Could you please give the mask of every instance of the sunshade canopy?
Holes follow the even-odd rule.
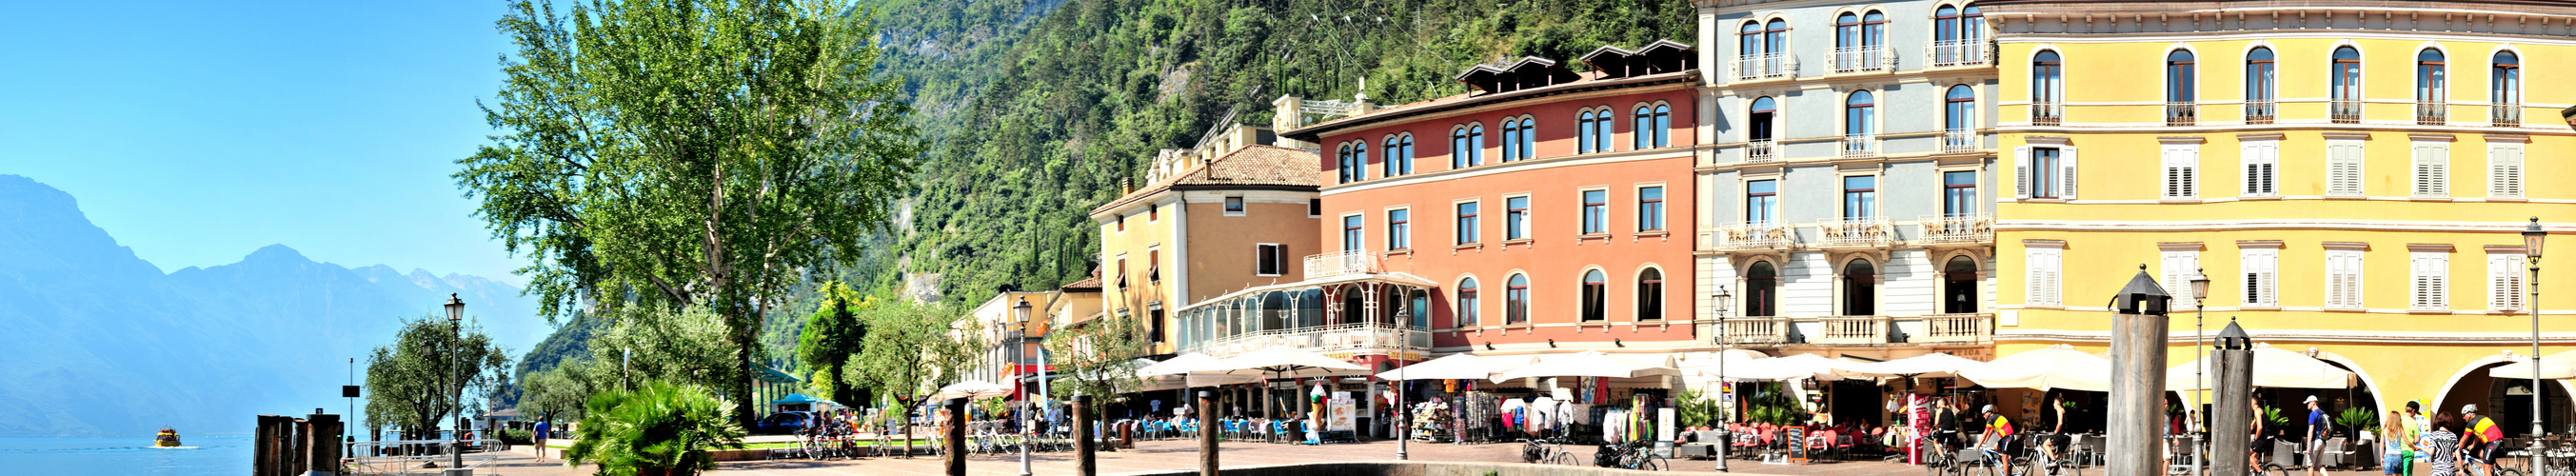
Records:
[[[1187,374],[1213,365],[1220,360],[1202,353],[1191,352],[1177,355],[1169,359],[1141,367],[1138,371],[1138,375],[1149,377],[1154,376]]]
[[[1986,387],[2001,388],[2065,389],[2107,392],[2110,386],[2111,362],[2101,357],[2075,350],[2065,345],[2056,345],[2046,348],[2027,351],[1996,359],[1979,368],[1965,370],[1958,375]]]
[[[1541,355],[1531,363],[1511,370],[1495,374],[1490,379],[1495,382],[1532,377],[1597,377],[1628,378],[1663,375],[1679,375],[1678,370],[1659,362],[1653,363],[1643,362],[1630,358],[1606,354],[1596,351],[1583,351],[1576,353]]]
[[[2576,378],[2576,352],[2565,352],[2540,358],[2541,378],[2553,380]],[[2487,374],[2492,378],[2511,379],[2529,379],[2533,377],[2532,361],[2526,357],[2521,357],[2512,363],[2490,369]]]
[[[1366,372],[1365,367],[1298,348],[1281,346],[1266,348],[1226,358],[1204,367],[1193,369],[1192,373],[1252,376],[1271,376],[1277,378],[1296,378],[1335,375]]]
[[[989,382],[977,380],[972,380],[949,385],[942,388],[931,396],[931,401],[938,401],[953,398],[966,398],[972,400],[977,400],[1005,396],[1011,392],[1010,388]]]
[[[1843,369],[1860,363],[1812,354],[1798,354],[1781,357],[1756,359],[1746,361],[1728,361],[1723,378],[1732,381],[1778,381],[1807,379],[1838,380]],[[1714,368],[1702,369],[1705,375],[1716,376]]]
[[[794,393],[770,402],[774,404],[805,404],[822,402],[822,400],[799,393]]]
[[[1857,377],[1922,377],[1937,378],[1954,376],[1961,372],[1984,367],[1985,363],[1942,353],[1932,353],[1918,356],[1879,362],[1852,364],[1843,369],[1842,375]]]
[[[2343,389],[2353,388],[2356,380],[2354,373],[2303,354],[2258,343],[2253,350],[2253,385],[2257,387],[2276,388]],[[2178,390],[2207,389],[2215,386],[2218,375],[2214,366],[2216,356],[2210,356],[2168,369],[2166,377],[2168,388]],[[2523,367],[2524,377],[2528,378],[2529,367]]]
[[[1378,373],[1376,377],[1382,380],[1486,379],[1497,373],[1512,369],[1518,366],[1502,360],[1462,353],[1404,366],[1396,369]]]

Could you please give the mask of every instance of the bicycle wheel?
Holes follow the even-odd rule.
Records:
[[[2262,466],[2261,474],[2273,476],[2288,476],[2290,473],[2283,466],[2276,464],[2267,464]]]
[[[1552,452],[1542,459],[1542,464],[1555,465],[1575,465],[1576,463],[1570,453],[1558,452]]]
[[[2522,470],[2500,467],[2496,469],[2494,476],[2525,476],[2525,474]]]

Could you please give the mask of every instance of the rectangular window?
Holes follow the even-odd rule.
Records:
[[[1230,196],[1224,198],[1224,212],[1226,216],[1242,216],[1246,213],[1244,198],[1239,196]]]
[[[2444,142],[2433,142],[2425,141],[2413,143],[2414,156],[2413,165],[2413,196],[2419,198],[2448,198],[2448,166],[2449,144]]]
[[[2364,190],[2362,178],[2364,171],[2364,142],[2356,139],[2328,139],[2327,147],[2328,196],[2353,197],[2363,196]]]
[[[1581,215],[1581,233],[1586,235],[1606,233],[1607,199],[1605,190],[1588,190],[1580,192],[1583,200]]]
[[[1388,233],[1386,246],[1388,250],[1410,249],[1409,209],[1396,209],[1387,211],[1387,223]]]
[[[1639,189],[1638,223],[1638,231],[1659,231],[1665,229],[1664,220],[1664,188],[1660,186],[1644,187]]]
[[[2442,252],[2419,252],[2412,252],[2410,293],[2411,297],[2411,310],[2447,310],[2447,254]]]
[[[1285,261],[1284,252],[1284,245],[1264,243],[1256,245],[1256,274],[1260,276],[1278,276],[1283,274]]]
[[[1116,260],[1115,272],[1116,288],[1124,290],[1129,287],[1128,282],[1127,263],[1125,255],[1120,255]]]
[[[1124,214],[1114,214],[1113,217],[1115,224],[1115,228],[1117,232],[1122,233],[1126,231],[1125,216]]]
[[[2277,288],[2278,249],[2274,248],[2241,249],[2244,293],[2244,305],[2250,307],[2278,307]]]
[[[2523,198],[2523,168],[2525,143],[2491,143],[2489,147],[2489,193],[2491,198]]]
[[[2328,286],[2326,307],[2337,309],[2360,309],[2364,307],[2362,291],[2363,279],[2363,252],[2356,250],[2329,250],[2327,254],[2327,266]]]
[[[1308,210],[1310,218],[1319,218],[1322,214],[1322,204],[1320,199],[1310,199]]]
[[[1149,223],[1155,223],[1159,221],[1159,209],[1163,207],[1160,205],[1148,205],[1148,219]]]
[[[1343,216],[1343,236],[1342,251],[1359,251],[1364,249],[1364,233],[1363,215],[1357,214]]]
[[[2197,145],[2189,144],[2164,144],[2163,149],[2163,199],[2186,199],[2197,198]]]
[[[1159,283],[1159,249],[1148,249],[1147,275],[1147,281],[1150,283]]]
[[[2184,292],[2174,292],[2173,301],[2175,309],[2195,309],[2198,304],[2189,290],[2188,283],[2201,273],[2197,259],[2199,252],[2184,250],[2168,250],[2161,253],[2162,272],[2160,278],[2166,287]]]
[[[2059,279],[2061,275],[2060,266],[2061,249],[2053,248],[2028,248],[2025,264],[2028,268],[2027,282],[2028,286],[2026,301],[2030,306],[2057,306],[2061,303]]]
[[[2019,171],[2019,182],[2016,193],[2025,198],[2058,199],[2073,199],[2075,174],[2074,149],[2067,147],[2028,147]]]
[[[1843,218],[1850,219],[1873,218],[1877,216],[1876,190],[1877,176],[1847,176],[1842,178],[1843,194]]]
[[[2243,142],[2240,157],[2244,173],[2243,196],[2252,197],[2277,197],[2277,172],[2279,152],[2279,142],[2272,140]]]
[[[1479,242],[1479,220],[1478,213],[1479,203],[1470,201],[1455,204],[1456,227],[1455,232],[1456,244],[1462,245]]]
[[[1944,188],[1943,213],[1949,216],[1963,216],[1977,214],[1977,194],[1976,171],[1951,171],[1943,173]]]
[[[2524,309],[2524,297],[2528,291],[2524,286],[2525,272],[2525,254],[2515,254],[2493,253],[2489,255],[2490,306],[2493,311],[2519,311]]]
[[[1769,223],[1776,220],[1777,184],[1776,180],[1757,180],[1746,182],[1745,216],[1748,223]]]
[[[1529,238],[1528,222],[1529,197],[1525,196],[1506,197],[1506,240],[1517,240]]]

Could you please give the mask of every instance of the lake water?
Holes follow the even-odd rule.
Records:
[[[187,437],[183,442],[198,449],[150,449],[152,439],[148,436],[137,438],[91,439],[44,439],[0,438],[0,474],[55,475],[120,475],[185,476],[248,474],[252,461],[248,437]]]

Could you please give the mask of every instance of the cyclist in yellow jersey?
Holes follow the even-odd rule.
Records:
[[[2473,404],[2463,406],[2462,412],[2464,421],[2460,447],[2477,465],[2485,470],[2484,474],[2491,476],[2496,474],[2495,463],[2503,433],[2493,420],[2477,413],[2479,408]]]
[[[1996,414],[1994,405],[1989,404],[1982,407],[1980,417],[1986,421],[1983,437],[1998,455],[2001,468],[2012,468],[2011,456],[2019,448],[2014,443],[2015,428],[2008,418]]]

